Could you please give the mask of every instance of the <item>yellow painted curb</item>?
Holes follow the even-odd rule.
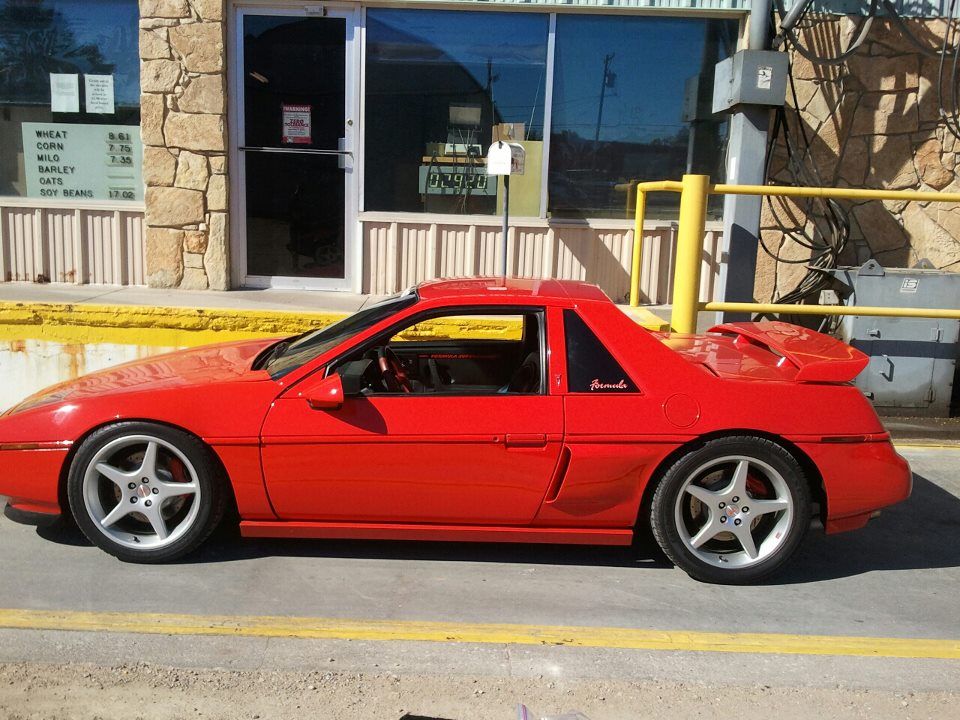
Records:
[[[604,627],[576,627],[375,620],[369,621],[298,617],[190,615],[145,613],[49,611],[45,610],[0,609],[0,627],[14,629],[107,632],[196,636],[201,635],[383,641],[418,641],[462,643],[542,645],[626,649],[768,654],[827,655],[960,660],[960,640],[802,635],[755,633],[722,633],[650,630]]]
[[[286,336],[325,327],[343,318],[344,313],[246,310],[114,305],[0,302],[0,340],[38,340],[74,344],[118,344],[157,347],[190,347],[212,343],[253,338]],[[411,340],[478,338],[483,339],[517,339],[523,329],[516,319],[479,318],[447,318],[418,325],[403,333],[400,339]],[[664,322],[641,308],[633,308],[630,315],[649,329],[659,329]]]
[[[0,339],[32,339],[81,344],[109,343],[150,346],[179,347],[250,338],[291,335],[313,328],[325,327],[342,318],[344,314],[270,311],[73,304],[0,302]]]
[[[646,308],[620,305],[620,308],[637,323],[649,330],[666,332],[670,330],[670,323],[657,315]]]

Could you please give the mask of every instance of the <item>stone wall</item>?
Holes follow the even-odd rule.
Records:
[[[825,186],[960,191],[957,166],[960,143],[939,119],[937,89],[939,57],[920,51],[891,20],[876,18],[864,45],[843,65],[814,64],[792,49],[791,56],[796,98],[788,87],[787,121],[798,148],[801,127],[810,140],[809,153],[798,158],[812,179]],[[845,202],[840,203],[851,227],[850,240],[838,263],[857,266],[872,257],[888,267],[907,267],[926,257],[937,267],[960,271],[960,205],[885,201]],[[823,209],[823,204],[774,200],[772,205],[765,201],[761,224],[765,246],[785,260],[807,260],[812,251],[787,237],[777,222],[817,243],[824,222],[815,218]],[[832,56],[847,46],[855,27],[851,17],[819,16],[797,33],[803,45]],[[805,271],[804,265],[776,261],[760,249],[754,298],[760,301],[775,300],[794,287]],[[946,26],[943,20],[909,20],[908,24],[916,39],[933,51],[941,46]],[[769,177],[775,183],[790,184],[794,176],[787,169],[787,155],[782,136],[774,148]]]
[[[225,0],[140,0],[139,44],[141,61],[141,128],[144,147],[143,171],[146,188],[146,274],[149,287],[224,290],[229,288],[228,201],[227,183],[224,10]]]

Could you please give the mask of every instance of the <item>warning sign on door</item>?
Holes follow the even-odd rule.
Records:
[[[298,105],[282,104],[282,142],[296,144],[311,144],[311,117],[312,105]]]

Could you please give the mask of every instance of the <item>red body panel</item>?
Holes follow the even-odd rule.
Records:
[[[647,485],[669,455],[698,438],[718,433],[756,433],[783,438],[807,456],[822,475],[827,501],[827,529],[832,531],[861,525],[872,511],[903,499],[910,491],[909,467],[893,450],[873,409],[856,387],[844,383],[862,360],[853,350],[821,335],[782,324],[720,326],[725,335],[677,336],[650,333],[637,325],[591,284],[555,281],[475,279],[429,283],[419,287],[420,301],[278,379],[250,368],[254,358],[270,341],[247,341],[191,350],[133,363],[51,388],[0,418],[0,491],[22,508],[58,513],[58,486],[69,448],[99,426],[125,419],[149,420],[181,427],[208,442],[228,473],[247,535],[482,540],[616,544],[629,541]],[[341,408],[313,409],[305,399],[330,361],[396,324],[431,310],[528,305],[546,310],[547,394],[433,395],[346,397]],[[638,392],[593,394],[568,392],[563,311],[575,310],[633,380]],[[53,449],[35,449],[36,444],[62,443]]]
[[[303,538],[381,540],[537,543],[550,543],[623,546],[631,544],[633,534],[630,529],[588,529],[445,525],[409,525],[405,524],[294,522],[269,522],[245,521],[241,524],[241,535],[248,537],[294,537]]]
[[[562,399],[548,396],[408,396],[349,398],[337,412],[314,411],[303,399],[292,394],[277,401],[263,427],[263,464],[273,505],[281,519],[357,520],[376,522],[412,522],[490,524],[525,524],[531,521],[542,500],[558,458],[562,435]],[[540,436],[541,442],[525,438],[519,446],[511,435]]]
[[[4,473],[0,485],[0,492],[8,496],[10,504],[17,509],[29,512],[48,514],[56,514],[60,512],[58,497],[58,488],[61,469],[69,448],[60,446],[56,448],[44,447],[25,447],[21,449],[0,450],[0,467]]]
[[[780,354],[797,368],[794,379],[799,382],[850,382],[869,364],[869,357],[860,351],[828,336],[784,322],[763,322],[759,323],[727,323],[712,328],[709,332],[735,335],[735,344],[740,347],[746,342],[760,345]]]
[[[637,513],[646,483],[659,464],[676,446],[662,443],[586,442],[571,441],[566,444],[569,459],[556,485],[554,497],[545,499],[536,518],[536,525],[579,527],[632,527],[637,517]]]
[[[828,501],[827,532],[837,532],[862,526],[874,511],[903,501],[910,495],[912,488],[912,475],[908,463],[898,455],[889,440],[876,442],[848,443],[801,443],[797,446],[809,456],[821,472]]]
[[[276,515],[270,503],[267,495],[262,473],[260,444],[258,439],[233,439],[229,440],[206,438],[223,465],[227,475],[230,479],[237,505],[241,511],[242,517],[254,520],[268,520],[275,519]]]

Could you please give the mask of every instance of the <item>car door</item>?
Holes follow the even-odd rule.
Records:
[[[271,501],[280,519],[337,522],[529,525],[542,501],[559,456],[563,432],[562,397],[550,394],[544,381],[535,393],[509,393],[493,390],[459,394],[457,388],[410,394],[375,393],[347,398],[336,410],[316,410],[307,402],[312,384],[322,381],[321,372],[291,388],[273,404],[262,429],[262,464]],[[540,356],[546,361],[545,332],[539,332]],[[545,314],[537,309],[542,328]]]

